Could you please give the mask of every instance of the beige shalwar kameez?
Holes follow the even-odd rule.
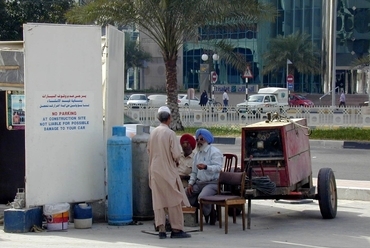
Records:
[[[181,150],[179,145],[179,141],[174,131],[166,125],[162,123],[151,132],[148,142],[149,164],[149,186],[152,191],[153,208],[155,216],[155,222],[156,226],[165,225],[165,209],[168,209],[169,220],[172,228],[174,229],[183,230],[184,220],[182,210],[182,206],[191,206],[183,188],[181,180],[178,172],[177,163],[181,155]]]

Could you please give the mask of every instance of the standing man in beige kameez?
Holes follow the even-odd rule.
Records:
[[[166,218],[166,212],[168,212],[169,221],[172,229],[171,238],[189,238],[191,235],[183,231],[184,223],[184,219],[182,210],[182,206],[191,206],[186,196],[177,168],[181,152],[178,139],[175,132],[168,127],[171,121],[171,114],[170,109],[166,106],[161,106],[158,111],[158,119],[161,124],[151,132],[148,142],[149,164],[149,186],[152,191],[152,197],[155,220],[155,224],[159,231],[159,238],[163,239],[167,237],[165,228]]]

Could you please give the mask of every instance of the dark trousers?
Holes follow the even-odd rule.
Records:
[[[224,105],[223,112],[227,112],[228,100],[224,99],[223,101]]]

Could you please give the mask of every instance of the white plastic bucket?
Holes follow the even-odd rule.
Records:
[[[49,231],[66,230],[68,229],[69,217],[69,213],[70,205],[67,203],[59,203],[57,204],[46,204],[45,203],[43,212],[46,217],[47,221],[47,230]]]

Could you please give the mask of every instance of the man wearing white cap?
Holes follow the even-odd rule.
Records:
[[[153,130],[150,135],[147,146],[149,157],[149,185],[152,191],[152,197],[155,220],[155,224],[159,231],[159,238],[163,239],[167,237],[165,228],[166,218],[166,212],[168,212],[169,221],[172,229],[171,238],[189,238],[191,235],[183,231],[184,222],[182,206],[191,206],[186,196],[177,168],[179,159],[181,155],[181,151],[178,139],[175,132],[169,128],[171,120],[171,111],[167,106],[163,106],[158,109],[158,118],[160,125]]]

